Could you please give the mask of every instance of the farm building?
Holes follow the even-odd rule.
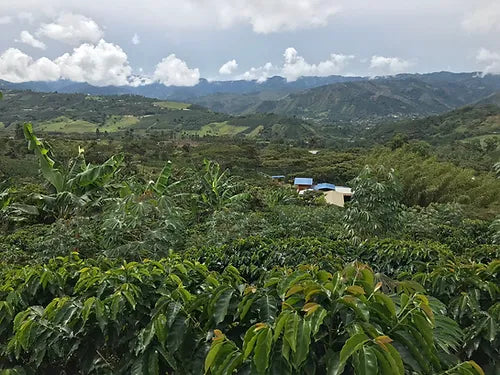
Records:
[[[331,191],[336,189],[336,187],[334,184],[326,183],[320,183],[316,185],[313,186],[314,190],[319,191],[323,191],[323,192],[327,191]]]
[[[294,184],[296,187],[298,192],[299,192],[312,189],[313,187],[313,179],[311,178],[304,178],[296,177],[294,180]]]
[[[328,204],[333,204],[342,207],[344,207],[345,202],[349,201],[351,198],[353,194],[351,188],[339,186],[336,186],[334,190],[325,191],[324,193],[325,199]]]
[[[305,191],[312,190],[316,191],[323,192],[325,199],[327,203],[343,207],[346,201],[350,200],[353,194],[351,188],[347,187],[339,186],[329,183],[322,183],[314,184],[313,178],[300,178],[298,177],[294,179],[294,184],[299,194],[303,194]]]

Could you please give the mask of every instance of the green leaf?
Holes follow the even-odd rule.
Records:
[[[272,323],[275,319],[278,309],[278,303],[277,299],[273,296],[269,294],[265,294],[256,301],[256,305],[259,311],[259,317],[262,322]]]
[[[309,353],[310,348],[311,334],[311,324],[309,320],[301,320],[299,325],[299,329],[297,337],[297,346],[296,351],[293,356],[293,363],[295,368],[299,369],[300,367],[306,359]]]
[[[64,179],[63,175],[59,169],[55,168],[55,163],[49,156],[50,150],[44,146],[44,145],[35,135],[33,131],[32,124],[28,123],[25,123],[23,129],[25,137],[28,142],[28,149],[35,152],[36,157],[37,156],[42,174],[47,181],[54,186],[57,192],[63,191],[64,187]]]
[[[104,331],[106,324],[106,318],[104,315],[104,308],[105,310],[104,304],[100,299],[96,299],[94,303],[95,305],[95,312],[97,321],[102,332],[104,332]]]
[[[168,350],[173,352],[177,350],[181,344],[184,338],[184,335],[188,333],[187,330],[187,318],[179,314],[174,321],[171,327],[167,337],[167,346]]]
[[[289,318],[291,313],[287,310],[285,310],[279,315],[275,326],[273,338],[273,341],[277,341],[288,319]]]
[[[296,351],[298,330],[300,318],[297,313],[293,313],[287,320],[285,326],[285,331],[284,338],[288,343],[292,351],[294,352]]]
[[[312,336],[315,336],[318,332],[324,320],[327,315],[327,310],[321,307],[320,308],[306,318],[307,319],[311,321],[311,332]]]
[[[387,356],[386,352],[383,349],[379,348],[374,348],[374,352],[377,358],[378,365],[379,367],[379,373],[385,375],[391,375],[395,374],[395,372],[396,368],[392,368]],[[397,371],[398,371],[399,374],[399,368]]]
[[[375,353],[375,349],[371,346],[364,346],[358,351],[357,360],[354,367],[356,375],[377,375],[378,371],[378,365],[377,358]]]
[[[338,352],[333,352],[332,350],[328,350],[325,356],[326,367],[327,371],[327,375],[340,375],[344,372],[345,363],[341,363],[340,360],[340,353]]]
[[[155,349],[153,351],[149,353],[148,360],[148,375],[159,375],[160,371],[159,370],[159,362],[158,353]]]
[[[405,373],[404,365],[400,354],[394,347],[394,346],[390,344],[386,344],[386,347],[388,351],[388,356],[392,357],[392,362],[390,362],[395,364],[394,368],[397,368],[400,375],[404,375]]]
[[[159,314],[154,320],[155,333],[157,337],[160,344],[164,347],[166,341],[168,330],[167,323],[167,319],[164,314]]]
[[[215,303],[213,317],[214,321],[216,325],[222,322],[227,314],[228,308],[230,304],[231,298],[235,290],[231,288],[228,288],[222,292],[218,298]]]
[[[122,290],[121,292],[125,297],[131,306],[133,310],[135,310],[136,304],[135,298],[134,298],[130,292],[126,290]]]
[[[388,296],[382,293],[376,293],[374,296],[378,303],[382,304],[390,313],[391,317],[395,317],[396,315],[396,308],[394,303],[392,299]]]
[[[83,321],[84,323],[87,321],[90,314],[91,310],[94,305],[96,298],[94,297],[90,297],[84,302],[83,307],[81,312]]]
[[[221,373],[225,375],[229,375],[233,374],[235,369],[243,362],[243,358],[242,354],[237,351],[233,351],[227,358],[222,365]]]
[[[350,356],[362,347],[365,343],[369,341],[369,339],[367,335],[363,333],[359,333],[350,337],[346,342],[342,348],[340,354],[340,359],[339,357],[341,363],[346,363]]]
[[[269,360],[272,343],[272,331],[266,327],[259,332],[255,348],[255,352],[254,356],[253,361],[259,374],[264,374],[269,365]]]
[[[172,172],[172,163],[171,161],[167,161],[160,174],[154,186],[154,189],[158,194],[163,195],[166,191]]]
[[[206,357],[204,366],[205,372],[205,374],[209,371],[213,364],[216,358],[218,353],[222,347],[224,343],[224,341],[218,341],[213,343]]]

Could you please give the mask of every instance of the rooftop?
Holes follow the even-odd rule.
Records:
[[[306,178],[296,177],[294,180],[294,185],[313,185],[313,179],[311,178]]]
[[[346,194],[352,194],[352,192],[351,188],[347,187],[340,186],[336,186],[335,191],[340,192]]]
[[[319,183],[313,188],[316,190],[335,190],[336,188],[337,187],[333,184],[329,183]]]

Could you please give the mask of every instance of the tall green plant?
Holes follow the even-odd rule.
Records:
[[[93,165],[86,162],[83,149],[79,148],[77,156],[70,160],[68,168],[64,168],[62,164],[54,160],[50,149],[39,139],[35,135],[31,124],[24,124],[24,136],[28,142],[28,149],[34,152],[37,157],[42,175],[56,192],[52,194],[38,196],[44,212],[58,218],[67,217],[74,214],[78,210],[89,206],[99,206],[101,199],[107,195],[107,190],[123,162],[123,155],[115,155],[99,165]]]
[[[392,170],[386,170],[382,165],[375,168],[366,165],[361,172],[351,183],[354,193],[352,201],[348,203],[344,218],[345,226],[348,236],[358,241],[365,240],[374,236],[379,237],[383,237],[397,230],[400,224],[400,217],[401,207],[400,203],[401,195],[401,186]]]
[[[202,209],[209,211],[217,211],[225,208],[241,206],[246,201],[249,196],[247,192],[242,192],[243,185],[235,177],[230,175],[228,170],[222,170],[219,164],[216,162],[204,160],[204,166],[200,180],[199,198]]]

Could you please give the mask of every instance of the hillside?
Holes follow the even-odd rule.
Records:
[[[352,76],[302,77],[289,83],[284,77],[274,76],[262,82],[254,80],[209,81],[201,78],[199,83],[190,87],[168,86],[158,83],[135,87],[127,86],[112,86],[98,87],[83,83],[69,81],[12,83],[0,80],[0,90],[30,90],[40,92],[79,93],[95,95],[138,95],[163,100],[182,101],[199,104],[214,111],[236,115],[260,112],[274,112],[286,115],[295,115],[326,123],[337,122],[359,122],[370,123],[389,118],[410,118],[442,113],[464,105],[474,103],[500,90],[500,76],[496,75],[481,76],[476,72],[467,73],[436,72],[423,74],[402,74],[394,76],[373,78]]]
[[[289,95],[285,98],[277,101],[264,101],[257,107],[257,111],[294,115],[320,122],[379,122],[386,119],[413,118],[442,113],[478,100],[491,92],[492,88],[467,87],[459,83],[446,82],[441,84],[430,84],[414,78],[404,79],[376,80],[328,85]]]
[[[483,104],[487,105],[490,104],[500,106],[500,92],[496,92],[484,98],[477,102],[477,104]]]
[[[117,96],[93,96],[81,94],[41,93],[29,91],[6,91],[0,105],[0,129],[13,132],[18,124],[33,122],[37,131],[56,133],[93,133],[97,131],[111,133],[129,130],[139,132],[149,132],[160,131],[197,136],[217,136],[222,135],[273,138],[301,138],[315,135],[314,127],[298,119],[294,119],[272,114],[258,114],[239,117],[211,111],[199,106],[180,102],[161,101],[144,97],[127,95]]]
[[[488,138],[500,137],[500,107],[495,105],[475,105],[461,108],[444,114],[411,121],[405,121],[393,123],[385,123],[367,132],[370,138],[382,141],[388,140],[397,134],[401,134],[411,140],[422,140],[434,144],[439,144],[448,143],[455,140],[462,141],[469,141],[475,139],[480,139],[484,140]]]
[[[339,82],[297,92],[259,92],[242,95],[236,94],[213,94],[191,100],[210,109],[235,114],[262,112],[270,112],[296,116],[324,124],[339,123],[349,123],[370,125],[391,119],[416,118],[443,113],[462,106],[473,103],[500,90],[500,77],[490,75],[482,77],[474,73],[459,73],[440,72],[427,74],[403,74],[392,77],[384,77],[346,82]]]

